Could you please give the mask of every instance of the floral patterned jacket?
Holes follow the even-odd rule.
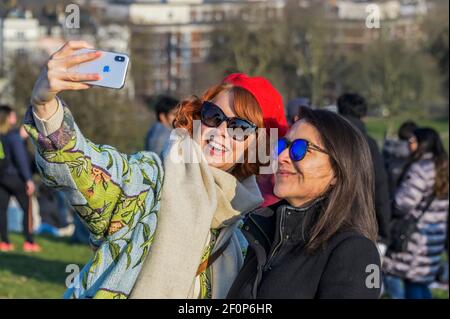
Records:
[[[163,180],[163,171],[160,159],[156,154],[149,152],[141,152],[131,155],[122,154],[110,146],[94,144],[83,136],[75,123],[69,108],[64,107],[64,117],[62,125],[58,130],[48,136],[44,136],[37,130],[31,107],[25,117],[25,127],[36,147],[36,164],[45,184],[58,189],[66,193],[71,203],[91,232],[91,242],[97,247],[93,259],[87,263],[65,293],[65,298],[127,298],[131,291],[151,245],[156,226]]]

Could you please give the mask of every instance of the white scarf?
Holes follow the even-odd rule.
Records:
[[[174,130],[164,157],[164,163],[165,175],[162,189],[161,208],[158,214],[158,220],[153,243],[131,294],[129,298],[191,298],[197,270],[204,248],[208,243],[210,228],[221,228],[231,226],[245,213],[257,208],[263,200],[254,176],[249,177],[241,183],[233,176],[226,172],[208,165],[199,145],[185,135],[181,135]],[[189,161],[183,160],[188,153],[191,157]],[[238,267],[231,267],[234,273]],[[216,279],[221,274],[214,274]]]

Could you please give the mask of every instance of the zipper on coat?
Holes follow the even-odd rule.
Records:
[[[271,262],[279,248],[282,246],[284,238],[283,231],[283,227],[285,212],[286,207],[283,207],[281,213],[279,233],[280,233],[280,240],[279,242],[274,249],[267,262],[265,268],[264,266],[264,271],[266,271],[270,269],[271,267]]]

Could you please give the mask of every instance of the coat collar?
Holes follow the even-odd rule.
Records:
[[[291,221],[296,225],[290,225],[294,228],[298,229],[299,235],[294,237],[305,239],[308,233],[306,230],[310,230],[317,221],[318,216],[320,216],[320,211],[326,197],[320,197],[313,200],[309,203],[300,207],[292,207],[286,200],[282,200],[270,206],[257,209],[248,216],[246,223],[253,233],[257,232],[256,237],[266,239],[270,245],[273,240],[275,235],[275,231],[278,227],[281,221],[281,215],[289,211],[295,213],[291,215],[295,218]]]

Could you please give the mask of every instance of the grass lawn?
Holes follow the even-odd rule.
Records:
[[[57,299],[61,298],[65,290],[65,281],[67,274],[65,271],[67,264],[77,264],[83,266],[92,255],[90,248],[84,245],[70,244],[67,239],[56,239],[45,237],[37,237],[37,241],[43,248],[42,253],[30,254],[26,254],[21,251],[21,246],[23,241],[22,236],[15,234],[11,234],[11,239],[16,247],[16,251],[12,253],[0,253],[0,298],[36,298]],[[434,290],[433,294],[435,298],[444,299],[448,299],[449,295],[448,291],[442,290]]]
[[[16,248],[15,252],[3,253],[0,252],[0,298],[61,298],[65,290],[65,280],[68,274],[65,271],[67,264],[77,264],[82,266],[88,261],[92,254],[90,248],[84,245],[72,244],[66,239],[56,239],[48,237],[37,237],[36,240],[43,248],[42,252],[30,254],[22,252],[23,236],[16,234],[11,234],[10,238]]]
[[[449,299],[449,292],[448,290],[434,289],[433,292],[433,298],[436,299]]]

